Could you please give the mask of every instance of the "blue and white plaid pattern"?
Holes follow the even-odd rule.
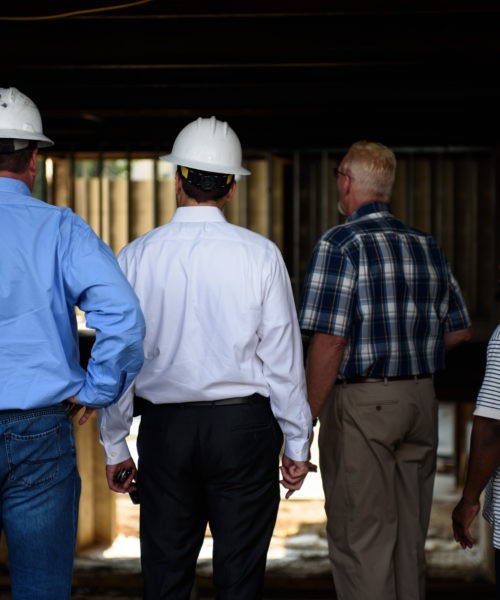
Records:
[[[444,367],[444,333],[470,327],[470,320],[460,290],[443,253],[430,235],[410,227],[397,220],[389,211],[387,203],[374,202],[361,206],[344,224],[327,231],[317,243],[308,267],[299,307],[299,317],[302,330],[307,333],[320,332],[347,338],[347,345],[339,372],[340,377],[370,376],[374,377],[432,373]]]

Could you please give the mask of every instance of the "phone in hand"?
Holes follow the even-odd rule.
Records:
[[[132,471],[131,469],[123,468],[116,473],[115,478],[115,482],[121,484],[125,482],[130,475]],[[140,502],[138,491],[137,489],[129,493],[131,499],[134,504],[139,504]],[[137,487],[137,482],[133,480],[133,484]]]

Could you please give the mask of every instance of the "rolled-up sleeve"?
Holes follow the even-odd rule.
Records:
[[[78,393],[78,399],[81,404],[98,408],[107,406],[118,400],[130,386],[143,364],[143,341],[145,333],[145,325],[139,302],[132,288],[123,274],[110,248],[96,236],[94,232],[83,222],[76,221],[76,225],[79,229],[79,242],[70,246],[70,255],[66,257],[65,283],[72,292],[75,305],[85,312],[87,326],[95,330],[95,339],[88,365],[84,384]]]

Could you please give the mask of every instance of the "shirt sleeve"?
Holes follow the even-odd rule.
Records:
[[[497,326],[489,341],[487,349],[487,360],[484,378],[477,399],[474,415],[494,419],[500,419],[500,326]]]
[[[337,248],[327,241],[320,240],[316,245],[308,265],[299,306],[299,319],[301,329],[305,332],[317,332],[346,338],[351,325],[355,299],[357,295],[357,276],[350,260]]]
[[[451,271],[449,273],[449,303],[447,316],[445,324],[445,332],[449,332],[456,331],[470,327],[471,322],[459,285]]]
[[[132,385],[120,399],[119,401],[110,406],[99,411],[98,418],[100,436],[100,440],[105,452],[106,464],[117,464],[130,458],[130,453],[126,439],[130,433],[133,417],[134,386]]]
[[[275,256],[271,270],[268,275],[268,283],[263,305],[261,324],[258,332],[259,340],[257,352],[262,361],[264,374],[270,390],[271,408],[285,436],[285,454],[293,460],[307,460],[309,455],[309,438],[312,426],[311,413],[307,400],[301,336],[288,273],[279,250],[275,247]]]
[[[143,363],[143,342],[145,331],[144,319],[136,295],[121,270],[111,250],[82,219],[74,215],[70,232],[65,233],[70,236],[64,259],[65,267],[65,282],[75,305],[85,312],[87,326],[95,330],[95,338],[87,368],[86,378],[83,386],[77,395],[81,404],[98,408],[102,408],[116,401],[132,383]]]

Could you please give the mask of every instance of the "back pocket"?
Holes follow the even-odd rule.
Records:
[[[9,477],[10,481],[17,481],[29,487],[48,482],[57,476],[59,469],[59,461],[61,454],[60,433],[60,425],[52,429],[34,434],[24,435],[15,434],[11,432],[5,433],[5,441],[10,470]]]

